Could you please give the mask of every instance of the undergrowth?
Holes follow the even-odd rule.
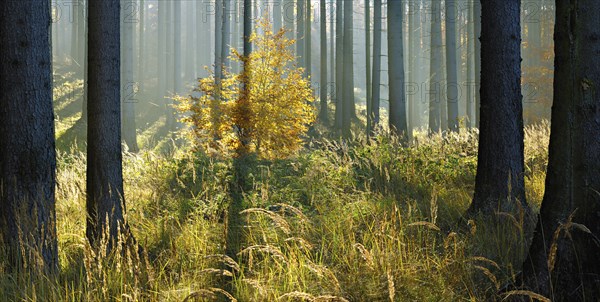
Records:
[[[522,225],[478,220],[465,222],[461,215],[471,202],[476,167],[477,131],[460,132],[431,137],[417,134],[411,147],[406,147],[392,137],[382,134],[369,141],[361,137],[344,142],[324,139],[314,140],[297,158],[269,161],[254,159],[245,162],[246,186],[242,194],[242,243],[235,260],[224,255],[227,206],[232,202],[233,160],[211,158],[183,147],[164,153],[149,150],[123,156],[128,223],[147,258],[142,261],[131,252],[112,255],[95,255],[85,239],[85,155],[78,147],[58,152],[57,210],[60,265],[59,277],[38,279],[16,272],[0,274],[0,295],[8,301],[210,301],[218,298],[242,301],[484,301],[496,298],[498,290],[515,279],[526,251],[527,239]],[[548,122],[526,128],[526,185],[528,201],[537,210],[541,201],[547,160]]]

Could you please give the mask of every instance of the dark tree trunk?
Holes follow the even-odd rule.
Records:
[[[320,68],[320,105],[319,120],[325,125],[329,124],[328,117],[328,113],[327,98],[328,96],[327,85],[327,35],[326,0],[320,0]]]
[[[89,52],[88,57],[89,75],[88,132],[87,157],[87,210],[88,216],[86,234],[92,246],[98,249],[101,236],[108,236],[108,250],[117,243],[119,229],[122,233],[125,227],[124,216],[124,198],[122,168],[120,104],[120,43],[119,0],[89,1]]]
[[[390,98],[389,105],[389,125],[391,130],[400,135],[407,136],[406,98],[405,93],[404,58],[403,41],[403,2],[400,0],[393,0],[388,2],[388,61]]]
[[[0,241],[3,247],[11,256],[6,264],[9,268],[29,267],[33,273],[38,269],[50,273],[57,272],[58,262],[55,209],[56,160],[54,134],[54,120],[52,102],[52,67],[50,39],[50,1],[3,1],[0,5],[0,61],[0,165]],[[18,258],[23,252],[25,259]]]
[[[373,33],[373,46],[372,87],[372,107],[371,105],[373,119],[372,123],[373,129],[378,126],[380,119],[380,109],[381,87],[381,61],[382,49],[381,51],[382,43],[382,0],[374,0],[374,13],[373,20],[374,24]]]
[[[524,140],[522,110],[521,79],[521,59],[520,0],[493,0],[484,2],[482,6],[482,30],[481,45],[482,49],[481,122],[477,172],[474,199],[468,211],[469,215],[481,212],[489,216],[494,216],[495,211],[512,212],[519,207],[528,213],[529,209],[525,199],[524,180]]]
[[[555,301],[600,301],[600,240],[600,93],[600,27],[600,3],[596,0],[560,1],[556,1],[555,54],[554,102],[552,112],[549,163],[546,181],[546,190],[536,231],[528,258],[525,262],[523,275],[525,286]]]

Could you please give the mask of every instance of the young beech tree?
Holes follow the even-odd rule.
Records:
[[[301,147],[302,137],[316,117],[312,104],[314,100],[309,80],[303,76],[304,70],[294,66],[295,57],[292,51],[294,40],[287,39],[283,30],[273,34],[269,21],[260,21],[258,28],[265,33],[260,37],[254,32],[249,39],[253,46],[253,51],[247,58],[233,50],[233,60],[245,61],[245,74],[234,74],[225,70],[219,93],[220,98],[215,98],[217,84],[213,76],[199,80],[199,84],[195,91],[202,93],[202,97],[179,97],[178,111],[189,113],[183,119],[190,127],[191,137],[196,145],[209,153],[226,151],[239,153],[256,152],[261,158],[280,158],[292,155]],[[246,76],[247,92],[243,94],[242,80]]]

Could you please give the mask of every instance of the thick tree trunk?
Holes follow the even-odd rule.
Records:
[[[467,213],[473,215],[480,212],[489,217],[495,217],[495,211],[514,213],[519,210],[529,218],[530,211],[525,199],[524,180],[524,140],[522,110],[521,79],[520,0],[495,0],[484,2],[482,6],[482,72],[481,95],[481,124],[479,140],[478,163],[474,199]]]
[[[137,84],[139,93],[144,91],[145,73],[144,65],[145,63],[145,30],[145,11],[146,9],[145,4],[145,0],[140,0],[139,5],[140,16],[139,20],[138,37],[138,61],[137,59],[138,66]]]
[[[125,205],[123,186],[122,165],[120,103],[120,5],[119,0],[89,1],[89,52],[88,56],[89,72],[88,136],[87,153],[87,224],[86,235],[92,246],[97,249],[101,238],[107,235],[109,251],[118,241],[118,234],[125,232],[125,223],[124,219]]]
[[[428,93],[430,94],[429,105],[429,128],[431,133],[438,133],[442,131],[442,90],[444,70],[443,69],[443,55],[441,16],[441,1],[433,0],[431,2],[432,15],[431,26],[431,49],[430,66],[429,89]]]
[[[327,100],[328,94],[327,87],[328,89],[327,80],[327,29],[326,6],[326,0],[320,0],[320,68],[320,106],[319,119],[322,124],[326,125],[329,123],[328,118],[328,109]]]
[[[373,129],[377,128],[380,121],[380,109],[381,87],[381,72],[382,40],[382,0],[374,0],[374,13],[373,20],[374,24],[373,33],[373,55],[372,78],[372,107],[371,105],[373,119],[372,124]]]
[[[50,40],[50,1],[3,1],[0,5],[0,59],[0,124],[0,242],[10,258],[1,260],[7,267],[16,269],[29,267],[33,274],[39,269],[48,273],[55,273],[58,269],[58,257],[55,209],[56,160],[54,134],[54,121],[52,99],[52,64]]]
[[[554,102],[552,112],[549,164],[546,182],[546,190],[536,231],[528,258],[524,264],[524,286],[555,301],[600,301],[600,263],[597,258],[600,253],[600,98],[600,39],[600,2],[594,0],[560,1],[556,1],[555,54]]]
[[[157,53],[157,57],[158,69],[157,67],[158,92],[156,96],[159,100],[160,103],[163,103],[163,99],[166,94],[166,47],[167,43],[166,34],[166,6],[169,4],[165,1],[158,1],[158,37],[157,42],[158,46]]]
[[[342,96],[344,104],[343,107],[342,132],[344,137],[349,137],[351,133],[351,124],[352,118],[356,116],[355,106],[354,85],[354,74],[353,35],[353,5],[352,1],[344,2],[343,29],[343,91]]]
[[[459,90],[457,62],[456,23],[458,22],[457,13],[459,7],[455,0],[445,0],[446,22],[446,95],[446,100],[448,117],[448,129],[451,131],[458,131],[458,116],[460,92]]]
[[[127,145],[130,152],[139,152],[137,141],[135,115],[135,103],[137,102],[135,95],[136,83],[134,82],[133,65],[134,60],[133,37],[134,25],[137,21],[131,18],[129,14],[136,11],[136,3],[132,0],[122,0],[121,5],[123,9],[121,11],[121,24],[122,28],[121,37],[122,44],[121,53],[121,76],[122,74],[121,85],[122,107],[123,113],[122,120],[123,126],[121,130],[124,140]]]
[[[390,98],[389,105],[389,126],[392,131],[404,137],[408,134],[406,111],[405,78],[404,69],[403,30],[403,2],[399,0],[388,2],[388,61]]]

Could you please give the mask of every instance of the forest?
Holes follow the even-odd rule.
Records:
[[[433,301],[600,301],[600,0],[3,0],[0,7],[0,301],[306,301],[310,302]]]

